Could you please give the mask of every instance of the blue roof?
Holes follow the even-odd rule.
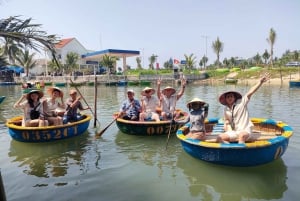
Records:
[[[133,56],[138,56],[140,53],[140,51],[131,50],[127,50],[111,49],[108,49],[104,50],[92,52],[82,55],[82,58],[93,57],[100,57],[106,54],[108,55],[120,57],[126,56],[124,57]]]

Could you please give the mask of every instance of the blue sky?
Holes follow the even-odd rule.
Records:
[[[170,58],[182,60],[185,54],[189,55],[193,53],[197,59],[197,63],[206,52],[209,59],[208,63],[213,63],[216,59],[216,55],[211,48],[212,44],[218,37],[224,44],[224,48],[220,55],[221,62],[224,58],[237,57],[248,58],[257,54],[261,54],[270,47],[266,40],[272,27],[277,32],[277,38],[274,48],[274,55],[279,57],[287,50],[300,50],[300,0],[150,0],[64,0],[0,0],[0,18],[6,18],[10,16],[19,15],[23,18],[33,18],[33,22],[42,24],[42,29],[51,34],[56,34],[62,38],[69,38],[74,37],[86,48],[91,50],[116,49],[137,50],[141,51],[142,62],[148,66],[148,58],[153,54],[157,55],[160,66]],[[127,63],[135,67],[136,63],[134,58],[130,58]]]

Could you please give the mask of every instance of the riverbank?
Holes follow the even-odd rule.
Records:
[[[95,75],[89,75],[87,76],[38,76],[30,78],[31,79],[25,82],[30,82],[40,81],[56,83],[67,83],[65,84],[71,83],[71,79],[75,83],[89,83],[95,81]],[[97,84],[104,84],[108,82],[116,82],[122,80],[133,81],[144,80],[151,81],[154,85],[159,77],[156,75],[150,75],[139,77],[141,76],[131,76],[101,75],[97,75]],[[196,84],[223,84],[225,78],[216,78],[212,77],[210,78],[204,79],[200,77],[196,77],[193,75],[185,75],[186,79],[191,83]],[[291,74],[287,76],[283,76],[282,80],[278,77],[270,78],[268,84],[273,85],[289,85],[289,81],[296,81],[300,80],[300,73],[294,73],[296,74]],[[257,77],[252,77],[246,79],[242,78],[238,80],[237,84],[253,85],[260,79]],[[177,79],[174,79],[173,75],[159,75],[161,79],[167,82],[175,82],[176,84]],[[15,83],[24,83],[25,81],[24,78],[15,77]]]

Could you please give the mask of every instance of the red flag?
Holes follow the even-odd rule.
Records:
[[[174,64],[179,64],[181,62],[179,60],[175,59],[174,60]]]

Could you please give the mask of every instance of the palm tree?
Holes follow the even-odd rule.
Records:
[[[116,66],[116,62],[118,59],[118,58],[114,56],[110,56],[105,54],[102,59],[100,63],[100,65],[107,67],[110,70],[108,71],[114,73],[116,71],[115,66]]]
[[[270,55],[266,49],[262,56],[262,58],[266,61],[263,63],[267,64],[267,61],[270,57]]]
[[[77,66],[77,62],[79,58],[79,55],[77,53],[73,52],[69,52],[66,56],[65,64],[64,69],[67,72],[65,73],[69,73],[75,70]]]
[[[35,62],[33,58],[35,54],[30,54],[28,50],[23,51],[19,51],[19,55],[16,59],[19,65],[20,65],[26,69],[26,74],[27,78],[29,74],[29,69],[32,69],[36,64],[36,60]]]
[[[253,58],[257,66],[258,65],[261,63],[261,57],[258,52]]]
[[[2,55],[4,54],[0,54],[0,67],[5,66],[10,64],[7,62],[7,60],[6,56]]]
[[[270,62],[272,69],[273,67],[273,50],[274,44],[276,40],[276,33],[274,29],[272,28],[271,27],[269,34],[269,38],[266,39],[267,41],[270,45]]]
[[[22,51],[23,47],[22,44],[18,44],[14,42],[14,41],[9,38],[6,38],[5,41],[5,43],[3,47],[3,54],[7,56],[8,58],[9,63],[13,65],[15,65],[16,59],[17,56],[19,51]]]
[[[39,24],[31,24],[31,18],[25,19],[26,20],[19,19],[19,16],[12,16],[5,19],[0,19],[0,38],[4,38],[7,41],[12,41],[18,45],[28,48],[31,48],[39,52],[40,49],[44,50],[44,47],[50,51],[55,61],[57,61],[55,54],[55,45],[58,41],[57,35],[47,35],[46,32],[39,29],[42,26]]]
[[[219,58],[220,60],[220,54],[223,50],[224,45],[219,39],[219,37],[217,37],[217,40],[212,43],[212,47],[214,52],[216,53],[217,57],[217,65],[219,68],[220,63]]]
[[[142,69],[141,61],[141,57],[136,57],[137,67],[137,69]]]
[[[204,69],[206,69],[208,60],[208,58],[205,54],[201,59],[200,61],[204,66]],[[200,65],[200,63],[199,64],[201,67],[202,65]]]
[[[189,71],[195,66],[196,60],[196,56],[195,58],[193,54],[190,54],[189,56],[185,54],[184,55],[186,62],[186,66],[189,70]]]
[[[158,56],[153,54],[152,54],[150,58],[149,59],[150,65],[149,63],[149,68],[153,70],[154,70],[154,64],[156,61]]]

